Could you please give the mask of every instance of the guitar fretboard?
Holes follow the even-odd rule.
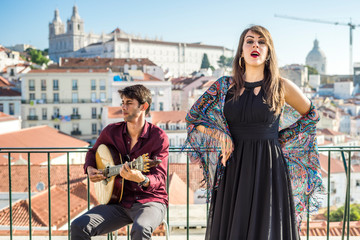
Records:
[[[130,168],[132,169],[136,169],[141,171],[143,168],[144,164],[142,162],[142,157],[140,156],[139,158],[134,161],[129,163]],[[108,168],[108,173],[106,177],[110,177],[114,176],[119,175],[119,172],[123,164],[118,164],[120,165],[113,166]]]

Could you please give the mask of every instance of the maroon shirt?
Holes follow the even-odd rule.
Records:
[[[123,161],[129,161],[126,157],[128,154],[131,161],[148,152],[150,160],[156,158],[162,161],[158,166],[150,169],[149,173],[142,173],[150,179],[150,184],[147,188],[139,186],[138,183],[125,180],[123,196],[120,204],[128,209],[136,202],[144,203],[151,202],[159,202],[168,205],[168,197],[166,189],[166,184],[169,143],[168,138],[165,132],[158,127],[145,121],[144,127],[138,141],[130,151],[131,138],[127,132],[126,122],[122,122],[110,124],[104,128],[93,147],[87,153],[84,166],[85,173],[88,166],[92,166],[96,168],[95,152],[100,144],[111,145],[115,147],[122,156]]]

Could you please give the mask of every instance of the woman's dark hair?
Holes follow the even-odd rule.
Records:
[[[241,90],[244,86],[245,79],[244,78],[244,74],[246,70],[244,59],[241,59],[243,48],[244,40],[247,33],[251,31],[263,37],[268,47],[267,60],[264,69],[264,85],[263,85],[266,97],[265,101],[267,103],[271,110],[278,114],[280,113],[285,101],[285,91],[283,81],[280,76],[273,41],[271,36],[268,30],[260,25],[255,25],[248,28],[243,31],[240,37],[238,48],[233,62],[233,73],[235,96],[239,95]]]

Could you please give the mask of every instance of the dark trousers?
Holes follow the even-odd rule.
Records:
[[[129,209],[125,208],[118,204],[105,205],[101,205],[94,207],[71,223],[71,240],[90,240],[91,236],[95,236],[111,232],[129,224],[133,223],[131,231],[131,240],[140,240],[151,239],[152,232],[159,226],[164,218],[166,210],[166,206],[164,204],[156,202],[150,202],[144,204],[136,203]]]

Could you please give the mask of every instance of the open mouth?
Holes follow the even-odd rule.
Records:
[[[256,51],[252,51],[254,52],[251,52],[251,56],[253,57],[257,57],[260,56],[260,53]]]

